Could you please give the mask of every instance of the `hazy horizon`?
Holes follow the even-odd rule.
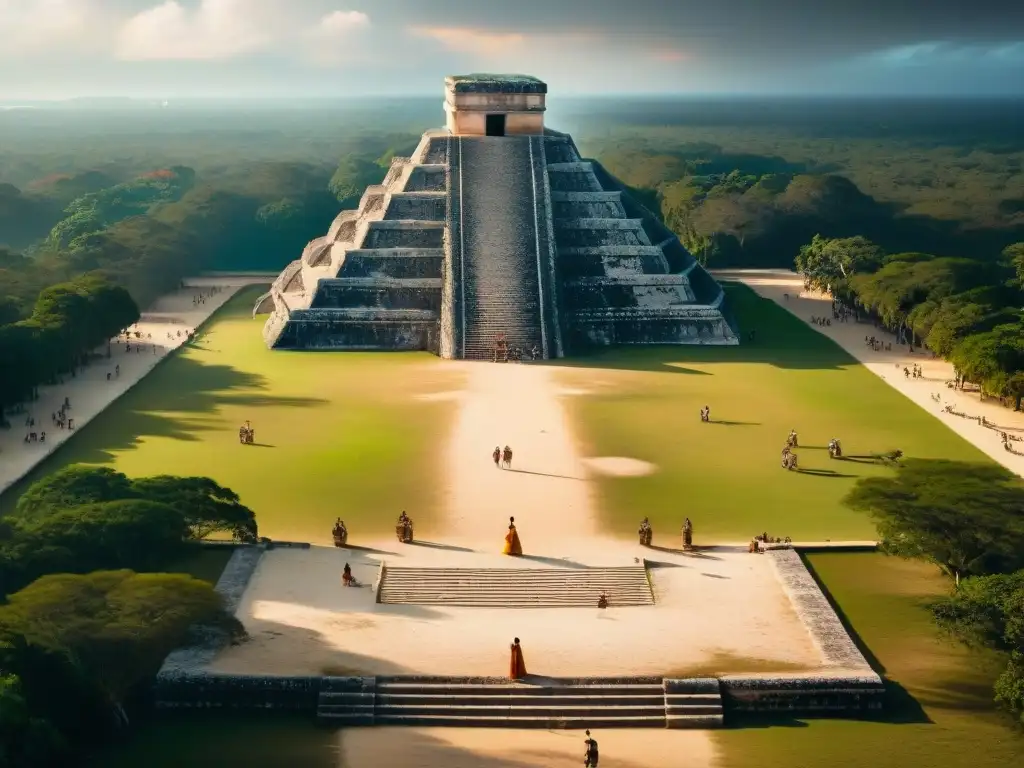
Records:
[[[552,96],[630,95],[716,97],[905,97],[1024,96],[1024,4],[1009,5],[1001,0],[934,0],[917,8],[887,0],[776,0],[721,0],[717,3],[653,0],[522,0],[514,4],[442,0],[139,0],[0,0],[0,97],[5,103],[107,98],[171,100],[203,98],[332,99],[440,94],[444,74],[486,71],[532,73],[548,82]]]

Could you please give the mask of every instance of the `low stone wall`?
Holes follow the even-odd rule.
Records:
[[[238,710],[267,710],[315,712],[323,678],[318,676],[256,676],[201,673],[191,674],[168,674],[160,673],[153,690],[156,707],[163,709],[220,708]]]
[[[766,553],[783,589],[826,666],[815,673],[741,676],[723,676],[720,680],[726,708],[729,712],[754,713],[826,714],[833,713],[855,714],[880,710],[884,707],[885,688],[881,677],[870,667],[797,551],[791,547],[769,549]]]
[[[821,714],[856,714],[882,710],[884,703],[885,690],[880,678],[869,670],[867,674],[828,674],[827,670],[818,675],[768,676],[724,676],[719,680],[726,710],[732,713],[751,713],[766,714],[783,712],[796,715]]]
[[[224,600],[226,610],[233,614],[237,611],[240,602],[266,548],[265,545],[236,546],[215,587]],[[163,678],[179,677],[187,677],[198,673],[208,665],[223,646],[224,638],[218,634],[210,634],[194,645],[172,651],[165,660],[157,677],[157,686]]]
[[[797,551],[793,549],[774,549],[766,552],[781,584],[799,618],[808,631],[825,664],[846,669],[862,670],[880,683],[880,679],[874,673]]]

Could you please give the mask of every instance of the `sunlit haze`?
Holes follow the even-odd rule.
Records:
[[[717,0],[519,0],[515,2],[469,2],[465,0],[166,0],[0,0],[0,101],[96,97],[181,98],[198,97],[337,97],[436,93],[444,73],[472,71],[525,71],[547,80],[553,92],[568,95],[634,92],[684,94],[1017,95],[1024,93],[1024,4],[995,0],[932,0],[914,3],[885,0]]]

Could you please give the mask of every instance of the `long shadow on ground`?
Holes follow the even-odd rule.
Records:
[[[185,441],[200,441],[199,433],[225,429],[225,439],[229,445],[238,439],[229,429],[212,423],[210,416],[225,406],[250,406],[254,412],[263,407],[311,408],[326,405],[328,400],[310,397],[281,397],[269,393],[266,378],[260,374],[224,365],[205,364],[179,352],[167,358],[139,383],[119,398],[115,407],[106,409],[78,431],[52,455],[36,466],[28,476],[11,487],[0,498],[0,515],[9,512],[22,492],[35,480],[63,466],[74,463],[104,464],[113,461],[115,453],[136,449],[146,438],[159,437]],[[274,448],[260,443],[259,447]]]

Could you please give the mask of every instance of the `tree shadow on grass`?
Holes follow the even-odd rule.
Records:
[[[231,366],[202,363],[189,356],[174,354],[158,364],[154,370],[73,435],[55,452],[37,465],[28,476],[11,487],[0,498],[0,515],[12,510],[17,498],[35,480],[64,466],[75,463],[110,464],[116,453],[135,449],[148,438],[157,437],[192,442],[201,441],[203,433],[224,431],[225,446],[242,450],[237,441],[237,425],[222,424],[213,416],[223,408],[242,406],[252,411],[255,430],[259,431],[258,410],[266,407],[311,408],[327,405],[329,401],[310,397],[287,397],[270,394],[266,377],[258,373],[241,370]]]

